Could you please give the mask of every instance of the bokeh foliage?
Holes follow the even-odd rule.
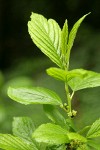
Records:
[[[67,0],[58,1],[48,0],[29,0],[31,1],[25,0],[19,1],[15,0],[15,1],[9,0],[11,1],[2,0],[0,7],[1,12],[0,19],[1,19],[0,26],[0,30],[2,34],[0,34],[0,40],[1,38],[0,47],[0,65],[1,69],[0,78],[0,132],[5,132],[3,133],[11,132],[11,123],[14,116],[30,116],[38,126],[40,123],[48,121],[46,117],[43,112],[42,107],[38,105],[30,106],[25,106],[12,101],[8,97],[6,93],[8,85],[23,86],[41,86],[49,88],[55,90],[62,98],[64,101],[65,93],[63,92],[64,86],[62,82],[58,82],[52,79],[46,75],[45,70],[46,69],[51,66],[55,66],[50,61],[43,56],[38,49],[33,43],[30,38],[28,34],[27,23],[29,19],[30,13],[33,11],[37,13],[41,13],[48,18],[53,18],[59,23],[61,27],[65,19],[67,18],[69,22],[69,27],[72,27],[73,23],[84,14],[90,11],[93,12],[87,18],[82,25],[77,35],[74,46],[72,50],[70,65],[71,65],[71,69],[82,68],[100,72],[100,43],[99,45],[100,37],[100,26],[99,28],[100,20],[100,10],[99,12],[100,7],[98,4],[100,0],[91,1],[91,5],[89,1],[83,1],[75,0],[77,1]],[[73,103],[73,106],[77,106],[78,113],[76,126],[81,128],[85,125],[91,124],[95,120],[100,117],[100,99],[99,101],[100,93],[100,88],[93,89],[89,89],[80,91],[76,93]]]

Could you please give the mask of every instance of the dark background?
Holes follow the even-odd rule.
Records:
[[[82,68],[100,72],[100,0],[92,0],[90,1],[84,0],[26,0],[0,0],[0,71],[1,69],[0,76],[0,132],[7,133],[11,132],[11,124],[14,116],[28,116],[32,118],[37,125],[42,123],[48,121],[42,110],[42,106],[37,105],[27,106],[22,105],[15,102],[8,98],[7,93],[7,88],[12,85],[25,86],[41,86],[46,87],[55,91],[65,100],[63,83],[58,82],[52,79],[45,74],[45,69],[53,65],[50,60],[46,58],[34,44],[29,36],[28,31],[27,23],[30,19],[31,12],[39,13],[43,15],[47,18],[52,18],[56,20],[59,24],[62,27],[66,18],[68,19],[69,29],[70,30],[74,23],[81,17],[86,13],[91,12],[91,14],[86,17],[78,31],[76,39],[72,50],[70,64],[70,68]],[[96,88],[79,91],[81,92],[76,92],[75,97],[73,101],[73,107],[78,110],[78,114],[76,118],[76,125],[80,128],[91,123],[100,117],[100,88]]]
[[[16,0],[8,0],[10,1],[4,0],[0,0],[0,68],[3,70],[9,67],[15,60],[24,57],[28,57],[26,58],[43,55],[37,50],[33,51],[36,48],[32,42],[28,33],[27,27],[27,23],[30,18],[30,16],[32,11],[38,13],[42,14],[47,18],[52,18],[56,20],[60,25],[62,28],[65,19],[67,18],[69,23],[69,29],[80,17],[89,12],[91,12],[91,14],[85,19],[84,24],[91,29],[96,32],[100,32],[100,1],[98,0],[85,1],[85,0],[34,0],[20,0],[22,1]]]

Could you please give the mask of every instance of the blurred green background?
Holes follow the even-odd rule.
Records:
[[[64,86],[62,82],[56,81],[50,77],[48,77],[45,71],[47,68],[55,65],[47,58],[46,58],[34,44],[31,39],[28,33],[27,24],[29,20],[32,11],[38,13],[43,14],[47,18],[52,18],[56,20],[62,28],[64,22],[67,17],[69,25],[69,31],[72,26],[80,17],[89,12],[93,12],[84,20],[79,30],[72,50],[70,64],[70,69],[77,68],[82,68],[100,72],[100,1],[98,0],[85,1],[85,0],[31,0],[11,0],[7,1],[5,0],[1,0],[0,3],[0,71],[1,69],[0,76],[0,132],[5,133],[11,133],[12,121],[14,116],[30,116],[34,121],[36,125],[40,125],[41,123],[49,121],[45,115],[43,111],[42,106],[38,105],[33,105],[25,106],[17,103],[8,98],[7,93],[7,88],[12,85],[17,86],[41,86],[46,87],[55,91],[61,96],[63,100],[65,99]],[[82,90],[76,93],[73,102],[73,107],[78,110],[78,114],[76,118],[76,126],[81,129],[84,125],[88,125],[100,117],[100,87],[96,88]]]

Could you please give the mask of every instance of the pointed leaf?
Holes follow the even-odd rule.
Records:
[[[47,19],[43,16],[39,14],[33,13],[32,13],[31,17],[31,21],[28,22],[28,30],[31,37],[33,41],[42,52],[46,55],[55,63],[60,67],[62,67],[62,63],[60,57],[60,45],[61,39],[60,41],[61,35],[61,30],[59,26],[55,20],[51,19],[50,18],[47,22]]]
[[[38,87],[30,88],[14,88],[10,87],[8,90],[8,96],[12,99],[18,102],[26,105],[29,104],[46,104],[61,105],[62,103],[60,97],[54,92],[50,90],[43,88]]]
[[[99,119],[95,121],[92,125],[90,129],[87,134],[87,138],[93,138],[100,137],[100,119]]]
[[[71,31],[70,32],[68,42],[68,47],[67,56],[66,56],[68,61],[69,61],[71,48],[72,48],[76,35],[77,32],[80,25],[87,15],[91,14],[89,13],[85,15],[76,22],[73,27]]]
[[[32,138],[32,134],[35,129],[34,123],[33,122],[30,118],[26,117],[14,117],[14,120],[12,125],[13,127],[13,133],[14,135],[26,140],[31,141],[29,142],[33,142]]]
[[[29,143],[24,141],[18,137],[13,136],[9,134],[0,134],[0,148],[4,149],[5,150],[34,150],[32,149],[37,150],[38,150],[34,144],[34,146]]]
[[[57,124],[67,129],[69,129],[68,125],[66,124],[66,120],[58,110],[58,109],[51,105],[43,105],[44,110],[47,116],[50,120],[56,124]]]
[[[62,54],[65,55],[67,51],[67,46],[68,32],[68,26],[67,21],[66,19],[63,27],[63,28],[61,32],[61,46]]]
[[[33,134],[33,138],[35,138],[37,142],[41,142],[48,143],[50,145],[55,145],[59,144],[68,143],[69,141],[67,134],[67,130],[66,130],[62,128],[58,125],[50,124],[52,123],[46,123],[48,124],[44,124],[38,127]]]
[[[76,75],[72,77],[68,82],[69,85],[73,91],[75,91],[87,88],[91,88],[100,86],[100,73],[92,72],[94,71],[89,71],[82,69],[75,69],[69,72],[72,73],[76,73]],[[79,76],[77,76],[78,72],[79,74]],[[70,76],[71,77],[71,73]]]

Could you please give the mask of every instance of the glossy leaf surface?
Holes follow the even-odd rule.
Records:
[[[0,148],[1,148],[5,150],[34,150],[32,149],[37,150],[39,150],[37,148],[29,143],[24,141],[18,137],[13,136],[9,134],[0,134]]]
[[[55,63],[60,67],[62,67],[61,56],[60,48],[61,42],[61,30],[58,24],[55,20],[51,19],[47,20],[44,16],[40,15],[41,14],[32,13],[31,17],[31,21],[28,22],[28,30],[31,37],[33,41],[40,50],[46,55]]]
[[[66,130],[62,128],[58,125],[53,124],[49,123],[45,124],[43,124],[37,128],[33,134],[33,138],[35,138],[37,142],[41,142],[48,143],[50,145],[54,145],[59,144],[68,143],[69,141],[67,134],[67,130]]]
[[[91,88],[100,86],[100,73],[97,73],[95,72],[82,69],[75,69],[69,72],[73,73],[77,73],[76,74],[75,76],[70,79],[68,83],[72,90],[75,91],[76,91],[87,88]],[[77,76],[78,73],[80,75]],[[70,76],[71,78],[71,75]]]
[[[8,96],[12,99],[18,102],[26,105],[29,104],[49,104],[58,105],[62,104],[60,97],[54,92],[50,90],[43,88],[38,87],[30,88],[11,88],[11,86],[8,90]]]
[[[63,27],[63,28],[61,32],[61,47],[63,58],[64,56],[64,54],[65,56],[67,51],[67,47],[68,33],[68,24],[66,19]]]
[[[74,42],[78,29],[82,22],[85,18],[86,16],[90,14],[91,13],[89,13],[85,15],[78,20],[74,25],[70,32],[68,42],[68,49],[66,57],[67,57],[67,61],[69,61],[70,56],[70,52]]]

